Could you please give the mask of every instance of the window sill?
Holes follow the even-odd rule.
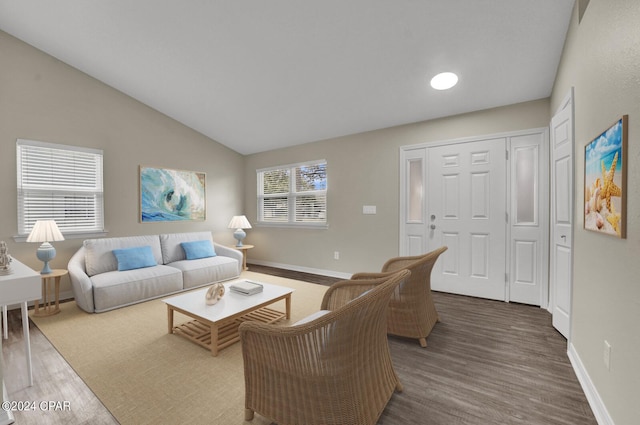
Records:
[[[106,230],[101,232],[89,232],[67,233],[63,233],[65,240],[76,239],[85,239],[98,238],[107,236],[108,232]],[[14,242],[26,242],[29,235],[19,235],[13,236]]]
[[[263,222],[259,222],[255,224],[256,227],[275,228],[280,228],[303,229],[310,229],[325,230],[329,228],[328,223],[319,224],[307,223],[302,224],[296,223],[279,223]]]

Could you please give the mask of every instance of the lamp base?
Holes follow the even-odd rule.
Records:
[[[236,247],[241,247],[243,246],[243,242],[242,241],[246,236],[246,232],[243,231],[243,229],[237,229],[233,234],[235,239],[237,239],[238,243],[237,241]]]
[[[56,255],[56,251],[54,247],[48,242],[44,242],[37,250],[36,255],[38,259],[44,262],[44,266],[40,273],[43,274],[48,274],[52,273],[52,269],[50,268],[49,263]]]
[[[40,272],[40,274],[48,274],[52,273],[53,270],[50,268],[48,260],[47,262],[44,262],[44,264],[43,268]]]

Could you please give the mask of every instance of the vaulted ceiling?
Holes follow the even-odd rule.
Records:
[[[254,0],[0,0],[0,29],[24,41],[240,153],[248,154],[356,133],[548,97],[551,92],[575,0]],[[436,91],[428,86],[432,75],[449,70],[459,75],[459,84],[447,91]]]

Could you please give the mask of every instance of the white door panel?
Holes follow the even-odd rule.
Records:
[[[451,252],[451,255],[443,257],[441,256],[442,261],[439,261],[441,268],[441,273],[445,275],[456,276],[460,276],[461,273],[460,268],[460,260],[459,238],[457,233],[442,233],[442,242],[435,244],[441,246],[447,246],[448,248],[447,252]]]
[[[407,252],[413,253],[409,255],[419,255],[420,252],[422,252],[424,244],[425,244],[424,239],[422,235],[407,235]]]
[[[427,248],[427,237],[425,213],[426,200],[424,195],[426,182],[426,149],[420,149],[401,151],[401,183],[400,204],[401,220],[400,224],[401,244],[400,255],[414,256],[425,253]]]
[[[567,226],[571,226],[571,202],[570,195],[571,189],[569,183],[571,177],[572,169],[571,160],[572,158],[563,145],[555,146],[555,154],[562,156],[554,158],[555,180],[556,184],[554,188],[555,190],[555,223],[558,225]],[[566,122],[560,124],[565,126],[569,124]]]
[[[548,151],[546,147],[546,132],[536,132],[511,138],[510,187],[510,244],[511,264],[509,278],[509,300],[539,306],[547,303],[544,297],[548,283],[547,274],[548,242]]]
[[[493,139],[428,148],[428,191],[427,200],[430,230],[429,235],[429,251],[446,244],[449,248],[443,256],[443,261],[432,271],[432,289],[442,291],[501,300],[505,300],[505,185],[506,179],[505,138]]]
[[[514,242],[515,247],[513,251],[514,261],[515,266],[514,270],[515,280],[524,284],[533,285],[536,280],[537,258],[536,254],[537,250],[537,241],[528,241],[518,240]]]
[[[572,279],[572,247],[573,165],[573,111],[571,98],[566,107],[552,118],[551,125],[552,169],[551,178],[551,216],[550,299],[553,326],[569,340],[570,334]]]

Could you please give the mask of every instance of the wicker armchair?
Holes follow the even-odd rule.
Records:
[[[440,255],[448,249],[444,246],[421,256],[400,257],[392,258],[385,263],[381,273],[358,273],[352,276],[353,280],[378,278],[386,276],[402,269],[411,270],[411,276],[405,284],[399,286],[392,296],[387,317],[388,334],[417,339],[422,347],[426,347],[426,339],[429,334],[439,319],[432,297],[430,280],[432,268]]]
[[[327,290],[321,305],[324,314],[308,321],[301,321],[291,326],[279,326],[253,322],[242,323],[239,328],[244,362],[245,384],[245,420],[252,420],[255,412],[281,425],[294,424],[321,425],[375,424],[395,390],[402,391],[401,385],[392,364],[386,333],[386,311],[392,291],[411,274],[407,271],[402,271],[379,279],[355,281],[348,280],[337,282]]]

